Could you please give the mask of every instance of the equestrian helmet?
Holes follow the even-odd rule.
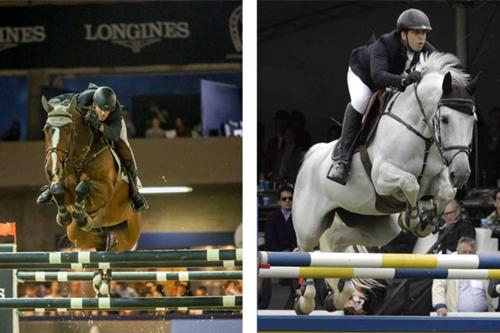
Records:
[[[397,21],[397,31],[400,32],[406,30],[422,30],[431,31],[432,29],[429,18],[423,11],[416,9],[409,9],[402,12],[399,17]]]
[[[116,106],[117,98],[115,93],[114,90],[109,87],[105,86],[102,86],[97,89],[94,94],[94,102],[101,110],[106,111],[112,111],[114,110]]]

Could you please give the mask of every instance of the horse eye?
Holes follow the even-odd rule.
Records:
[[[441,122],[444,124],[448,124],[448,117],[446,116],[442,116],[441,118]]]

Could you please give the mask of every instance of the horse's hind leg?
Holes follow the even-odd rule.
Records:
[[[95,249],[101,251],[105,249],[106,243],[106,237],[102,232],[94,230],[89,231],[89,232],[81,230],[76,224],[77,223],[73,222],[67,228],[67,233],[68,237],[73,244],[76,248],[85,249]]]
[[[140,222],[141,216],[137,213],[133,213],[127,220],[127,221],[115,227],[111,227],[111,233],[117,241],[113,250],[122,251],[126,251],[134,249],[138,241],[140,233]]]

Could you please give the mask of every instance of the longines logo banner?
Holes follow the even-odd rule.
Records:
[[[170,65],[237,62],[241,62],[242,46],[242,16],[241,1],[231,1],[211,2],[156,2],[86,5],[63,5],[20,7],[2,7],[0,14],[0,68],[6,69],[21,68],[56,68],[117,66]]]

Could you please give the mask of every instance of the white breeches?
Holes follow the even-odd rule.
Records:
[[[363,114],[365,113],[367,105],[372,95],[372,91],[349,67],[347,75],[347,79],[348,87],[349,92],[352,106],[358,113]]]

